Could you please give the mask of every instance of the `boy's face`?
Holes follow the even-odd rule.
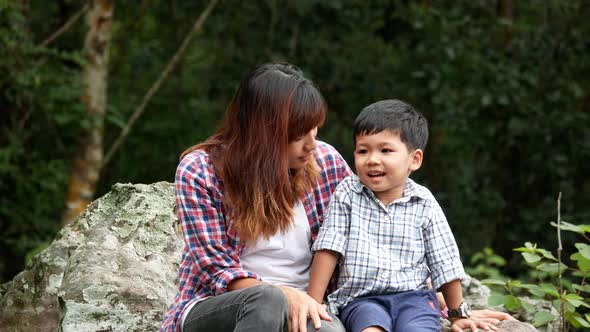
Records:
[[[360,135],[356,137],[356,144],[354,153],[356,170],[361,182],[376,194],[377,198],[386,205],[390,203],[394,200],[402,197],[403,193],[403,188],[410,173],[418,169],[421,165],[423,152],[419,149],[409,151],[407,145],[401,141],[399,133],[395,133],[391,131],[386,130],[375,134],[365,135]]]

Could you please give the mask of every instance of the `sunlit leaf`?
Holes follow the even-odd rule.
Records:
[[[527,263],[535,263],[540,261],[541,259],[541,257],[535,254],[533,254],[526,252],[521,253],[521,254]]]
[[[570,259],[577,262],[578,267],[582,272],[586,272],[590,271],[590,259],[588,259],[579,252],[575,253],[570,256]]]
[[[563,273],[567,268],[566,264],[561,263],[563,264],[558,265],[558,263],[542,263],[535,268],[538,269],[538,270],[554,274],[558,274],[559,270]]]
[[[579,324],[580,325],[575,327],[590,327],[590,323],[588,320],[583,317],[576,315],[577,316],[573,316],[570,320],[572,320]]]
[[[507,300],[507,295],[493,294],[489,296],[488,301],[488,305],[492,307],[496,307],[499,306],[504,305]]]
[[[480,281],[486,285],[496,285],[503,286],[507,283],[501,280],[493,279],[485,279]]]
[[[521,300],[518,298],[512,295],[507,295],[504,304],[506,308],[507,309],[511,311],[515,311],[521,307]]]
[[[580,254],[585,258],[589,260],[590,260],[590,245],[582,243],[576,243],[575,246],[579,251]]]
[[[538,311],[534,316],[533,320],[533,324],[535,327],[539,327],[547,324],[555,319],[555,316],[548,312],[544,311]]]
[[[556,298],[560,298],[559,293],[557,289],[554,285],[550,284],[541,284],[539,288],[546,294],[552,296]]]

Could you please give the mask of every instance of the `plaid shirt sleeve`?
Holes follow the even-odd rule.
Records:
[[[431,275],[433,288],[437,290],[444,284],[454,280],[461,279],[465,277],[463,266],[461,262],[458,248],[451,230],[446,218],[438,202],[432,196],[431,201],[432,203],[430,216],[423,226],[424,230],[425,253],[429,268],[431,269]]]
[[[206,155],[202,154],[196,158],[185,158],[178,167],[175,182],[178,213],[188,251],[195,263],[195,270],[190,272],[198,274],[199,283],[207,290],[208,295],[218,295],[226,292],[231,281],[240,278],[259,278],[254,273],[242,270],[238,256],[237,243],[229,243],[228,233],[218,181],[214,175],[211,163]],[[193,276],[180,274],[180,282],[185,281]]]
[[[346,179],[341,182],[332,196],[325,217],[324,222],[320,230],[318,237],[312,247],[312,251],[325,250],[329,250],[337,252],[344,256],[348,237],[350,214],[351,210],[350,201],[348,194],[350,185],[350,181]]]

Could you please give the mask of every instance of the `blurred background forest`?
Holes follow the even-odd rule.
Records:
[[[299,65],[318,85],[329,105],[329,116],[319,138],[335,146],[352,165],[351,123],[363,106],[386,97],[408,100],[427,116],[432,130],[423,168],[412,177],[431,188],[447,214],[467,267],[472,256],[487,247],[508,261],[502,272],[516,277],[522,270],[519,255],[512,250],[529,241],[550,249],[556,247],[556,232],[549,222],[556,220],[556,197],[562,191],[562,219],[572,223],[590,223],[590,15],[590,0],[537,0],[387,1],[321,0],[186,1],[174,0],[101,1],[112,14],[106,42],[94,47],[108,55],[108,64],[100,82],[107,96],[103,115],[89,112],[88,69],[93,63],[85,50],[89,29],[86,19],[89,3],[81,0],[0,0],[0,283],[8,280],[23,268],[27,258],[51,242],[63,225],[65,202],[81,150],[93,136],[97,153],[110,151],[123,131],[125,139],[109,160],[99,158],[94,187],[85,195],[98,198],[118,182],[147,183],[172,180],[180,152],[212,133],[241,78],[258,63],[283,60]],[[127,133],[124,128],[158,78],[165,78]],[[192,27],[208,5],[211,11],[203,16],[199,30]],[[565,251],[571,250],[573,240],[564,234]],[[163,73],[168,64],[173,64],[168,76]],[[177,52],[187,39],[185,51]]]

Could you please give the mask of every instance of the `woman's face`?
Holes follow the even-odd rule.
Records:
[[[289,169],[302,169],[313,155],[313,150],[317,147],[317,143],[316,139],[318,128],[316,127],[302,136],[297,138],[289,143],[288,153],[289,157]]]

